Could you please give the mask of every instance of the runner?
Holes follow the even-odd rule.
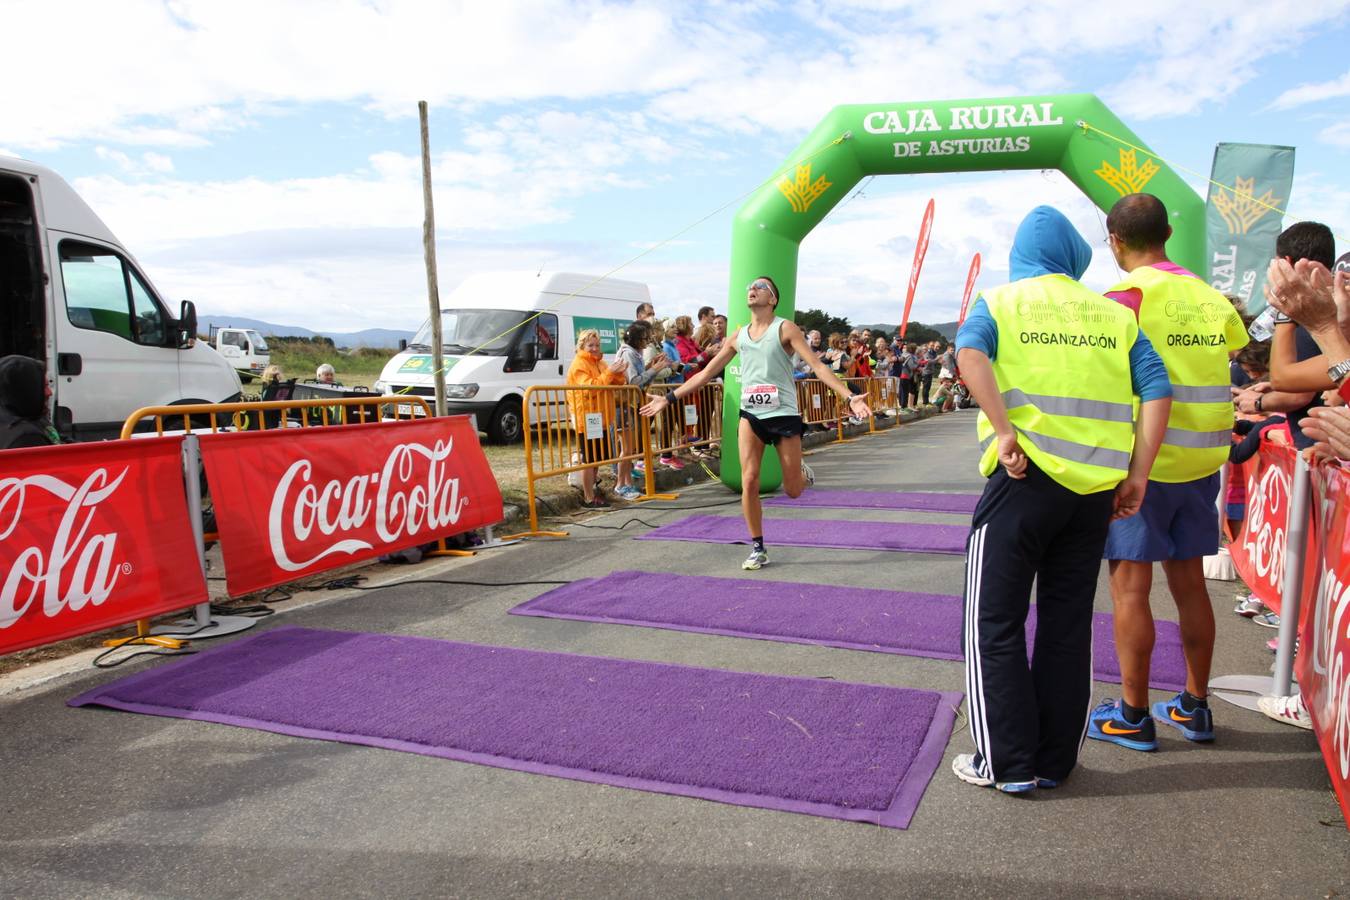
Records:
[[[789,497],[798,497],[814,477],[801,458],[801,436],[805,429],[798,407],[792,369],[793,352],[809,362],[816,376],[847,401],[851,414],[864,419],[872,414],[863,395],[855,395],[808,346],[801,329],[792,322],[774,315],[779,299],[777,286],[769,276],[760,276],[747,287],[747,301],[751,314],[751,324],[736,331],[702,370],[667,395],[675,400],[692,393],[717,376],[739,352],[741,389],[738,440],[740,452],[743,512],[752,542],[752,550],[742,568],[755,571],[770,562],[763,540],[762,511],[759,495],[759,473],[765,445],[776,445],[782,466],[784,490]],[[641,413],[653,417],[671,404],[666,396],[651,396]]]

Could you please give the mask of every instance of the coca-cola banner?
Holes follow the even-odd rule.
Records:
[[[183,484],[181,438],[150,439],[0,451],[0,654],[41,645],[194,605],[207,599],[207,592],[190,525]]]
[[[1340,467],[1316,466],[1311,473],[1314,492],[1315,527],[1309,568],[1316,574],[1314,589],[1305,590],[1297,663],[1298,682],[1346,821],[1350,823],[1350,530],[1346,529],[1350,510],[1350,479]]]
[[[1230,552],[1236,567],[1244,582],[1265,605],[1278,612],[1281,605],[1281,591],[1284,569],[1286,537],[1296,452],[1292,448],[1263,441],[1260,452],[1241,467],[1234,467],[1234,478],[1245,474],[1247,489],[1245,522],[1230,546]]]
[[[347,426],[202,435],[201,446],[220,536],[229,593],[235,596],[498,522],[502,519],[502,498],[469,416]]]

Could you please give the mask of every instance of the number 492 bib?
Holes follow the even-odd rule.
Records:
[[[742,407],[751,411],[770,411],[779,409],[779,390],[777,386],[768,384],[745,385],[742,395]]]

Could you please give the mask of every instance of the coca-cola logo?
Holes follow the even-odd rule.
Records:
[[[1313,671],[1323,679],[1323,689],[1319,694],[1320,703],[1313,709],[1323,733],[1329,735],[1342,780],[1350,778],[1350,673],[1347,669],[1344,650],[1350,643],[1350,591],[1324,558],[1322,576],[1319,581],[1314,610],[1309,621],[1312,634],[1311,660]]]
[[[117,533],[98,533],[92,528],[98,505],[116,491],[129,470],[125,468],[113,479],[106,468],[91,471],[82,484],[75,487],[58,478],[43,474],[0,479],[0,546],[4,546],[4,559],[12,561],[0,587],[0,630],[16,623],[41,594],[43,614],[53,618],[67,608],[76,612],[88,604],[99,606],[109,598],[120,576],[131,572],[129,563],[117,561]],[[9,544],[23,519],[27,505],[42,502],[29,496],[34,492],[45,492],[66,505],[48,546],[31,545],[17,549]]]
[[[395,446],[379,471],[318,483],[313,480],[314,466],[308,458],[295,461],[285,470],[272,495],[268,518],[268,534],[275,565],[286,571],[301,571],[328,557],[343,554],[349,555],[373,549],[372,537],[387,545],[420,535],[434,536],[457,523],[470,499],[460,495],[459,477],[447,477],[446,469],[453,447],[453,439],[427,446],[416,442]]]
[[[1280,466],[1272,464],[1250,477],[1248,483],[1249,517],[1243,535],[1242,546],[1252,563],[1257,575],[1273,587],[1278,587],[1283,574],[1290,484],[1290,477]]]

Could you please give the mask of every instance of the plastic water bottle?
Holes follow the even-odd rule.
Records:
[[[1249,329],[1249,335],[1256,341],[1267,341],[1273,336],[1275,320],[1277,311],[1273,306],[1269,306],[1253,321]]]

